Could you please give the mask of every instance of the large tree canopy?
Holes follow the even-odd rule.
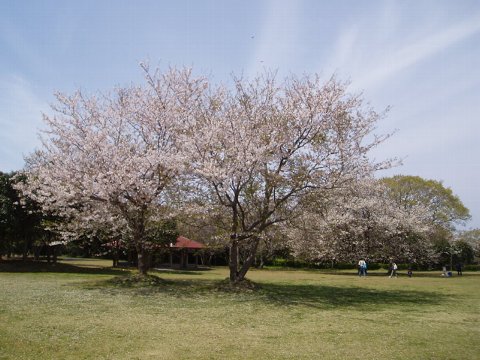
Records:
[[[334,189],[351,187],[354,182],[370,177],[375,170],[390,166],[389,162],[372,163],[366,155],[387,137],[372,134],[376,123],[382,116],[366,106],[360,96],[349,94],[346,85],[332,78],[324,82],[319,76],[290,77],[280,82],[270,73],[249,80],[234,78],[232,86],[213,85],[204,78],[194,78],[189,70],[149,73],[145,67],[148,86],[121,88],[107,95],[86,96],[80,91],[71,96],[57,95],[56,116],[44,116],[47,127],[43,139],[43,148],[30,157],[28,164],[29,181],[22,189],[24,194],[40,202],[45,210],[60,215],[71,224],[70,230],[97,228],[103,226],[122,232],[132,239],[138,253],[139,271],[146,273],[145,255],[148,250],[148,224],[155,223],[174,207],[184,212],[199,208],[203,213],[222,220],[217,223],[230,244],[230,278],[232,282],[241,281],[252,264],[261,238],[274,232],[271,227],[300,215],[304,198],[314,191],[318,193]],[[238,253],[244,254],[242,263]]]
[[[400,206],[388,196],[388,188],[373,178],[360,181],[350,188],[338,189],[328,195],[312,193],[306,205],[303,214],[292,222],[289,232],[291,247],[295,255],[303,259],[319,261],[350,261],[361,258],[367,258],[373,261],[388,261],[393,258],[399,261],[420,262],[429,256],[429,248],[427,242],[423,240],[430,229],[427,220],[428,212],[420,203],[407,210]]]
[[[208,199],[210,207],[220,212],[228,211],[224,231],[230,235],[230,281],[241,282],[253,261],[261,238],[270,227],[299,215],[303,197],[314,191],[319,192],[349,186],[354,182],[369,176],[377,169],[389,166],[389,163],[371,163],[366,154],[386,137],[372,136],[372,131],[381,115],[366,107],[360,97],[348,93],[346,85],[333,78],[323,82],[318,76],[306,77],[293,76],[279,82],[273,75],[268,74],[249,81],[234,78],[234,86],[230,88],[220,87],[213,90],[203,100],[191,118],[193,131],[184,138],[189,150],[187,158],[191,159],[192,173],[198,189],[209,195],[204,197]],[[239,260],[239,253],[245,254],[243,264]]]
[[[473,229],[460,232],[455,240],[463,242],[467,244],[473,249],[474,253],[475,256],[480,258],[480,229],[476,228],[478,229]]]
[[[452,229],[457,224],[464,222],[470,218],[469,211],[451,189],[443,186],[442,182],[434,180],[429,180],[416,176],[411,176],[397,175],[397,176],[381,179],[390,190],[390,197],[395,201],[406,209],[410,209],[419,204],[423,205],[428,210],[431,223],[435,225],[448,229]]]
[[[41,226],[43,218],[38,211],[38,204],[29,199],[21,200],[21,195],[15,188],[15,184],[22,184],[25,180],[25,176],[19,176],[15,173],[8,174],[0,172],[0,256],[4,254],[18,253],[22,253],[25,259],[34,242],[40,239],[46,235]]]
[[[71,96],[57,94],[57,103],[54,107],[55,116],[43,116],[48,128],[43,132],[43,148],[30,157],[28,163],[29,183],[22,188],[25,195],[41,202],[43,210],[56,213],[76,226],[72,230],[90,229],[101,226],[127,233],[127,237],[131,238],[138,254],[138,264],[140,272],[145,273],[148,269],[145,261],[147,246],[146,226],[163,216],[162,210],[167,205],[166,190],[181,171],[182,163],[176,134],[180,120],[189,109],[188,96],[190,91],[189,71],[172,70],[160,76],[149,86],[120,88],[109,94],[86,96],[80,91]]]
[[[413,176],[397,175],[390,178],[385,178],[381,180],[388,187],[388,194],[392,201],[409,213],[420,205],[425,209],[427,215],[424,221],[430,229],[426,239],[427,244],[433,249],[430,260],[435,261],[446,261],[441,257],[448,247],[448,253],[454,252],[454,232],[457,225],[463,225],[470,217],[469,211],[451,189],[444,186],[441,181],[424,179],[417,176]]]

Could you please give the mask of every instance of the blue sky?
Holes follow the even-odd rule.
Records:
[[[41,113],[48,112],[55,91],[71,92],[78,88],[88,92],[105,91],[113,87],[143,81],[138,62],[149,61],[152,66],[193,66],[196,72],[208,75],[216,81],[225,81],[231,73],[251,75],[265,68],[278,70],[279,74],[319,72],[327,77],[335,72],[340,78],[351,80],[351,91],[363,91],[365,97],[377,111],[392,105],[391,113],[378,125],[378,133],[398,132],[372,155],[379,159],[396,156],[404,159],[402,167],[384,172],[385,176],[399,173],[441,180],[456,193],[471,211],[473,218],[467,227],[480,227],[480,1],[470,1],[207,1],[16,1],[0,0],[0,171],[19,170],[23,165],[23,156],[38,146],[37,131],[42,126]]]

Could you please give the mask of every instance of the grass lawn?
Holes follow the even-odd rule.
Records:
[[[465,273],[463,277],[443,278],[438,273],[416,273],[413,278],[390,279],[381,272],[372,272],[368,278],[359,278],[352,272],[262,270],[249,272],[247,276],[259,286],[255,291],[230,292],[219,286],[227,276],[227,269],[223,268],[201,271],[151,271],[165,280],[160,285],[124,286],[108,280],[127,271],[106,269],[112,263],[99,260],[66,260],[55,266],[41,264],[25,266],[20,264],[0,263],[0,359],[351,359],[480,359],[480,273]]]

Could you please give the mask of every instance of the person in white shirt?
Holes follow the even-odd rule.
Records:
[[[397,278],[397,270],[398,268],[395,262],[393,262],[391,266],[391,271],[390,278],[394,277]]]
[[[359,270],[359,276],[364,276],[367,274],[365,273],[366,267],[366,263],[364,259],[361,259],[358,264]]]

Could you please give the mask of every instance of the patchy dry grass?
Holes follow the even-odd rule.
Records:
[[[463,277],[444,279],[437,274],[419,273],[413,278],[401,277],[394,279],[379,275],[361,278],[347,272],[291,271],[252,271],[248,277],[256,286],[233,291],[225,284],[226,268],[216,268],[209,271],[151,272],[162,280],[152,279],[142,282],[128,280],[129,270],[112,270],[107,263],[85,260],[81,262],[69,261],[55,267],[38,264],[34,266],[0,265],[0,359],[254,359],[476,359],[480,353],[480,274],[468,273]]]

